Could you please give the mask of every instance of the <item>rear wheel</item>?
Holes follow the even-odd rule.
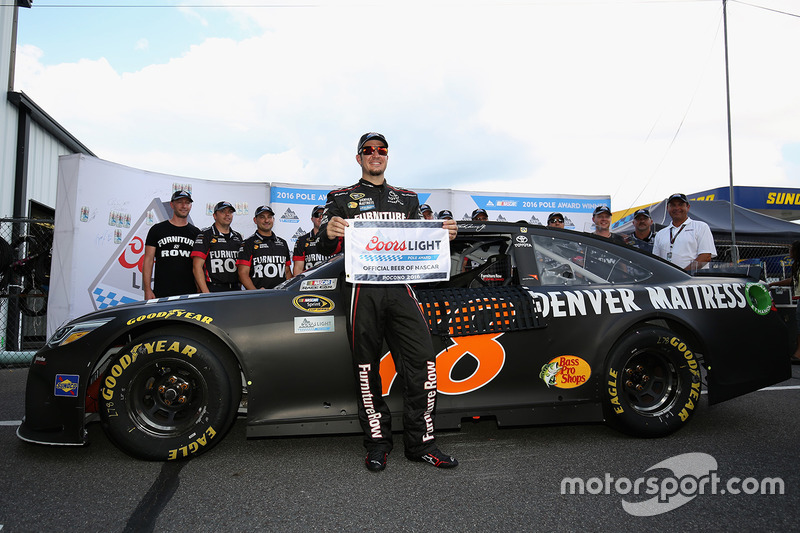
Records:
[[[668,329],[646,325],[630,332],[612,349],[606,364],[604,404],[607,422],[617,429],[636,436],[653,437],[665,436],[682,427],[693,415],[699,404],[701,385],[700,366],[694,353],[680,337]]]
[[[165,329],[155,331],[135,340],[122,350],[103,376],[100,394],[100,410],[103,429],[119,448],[138,458],[153,460],[169,460],[190,458],[206,452],[219,442],[232,425],[237,412],[241,392],[240,373],[233,359],[214,337],[199,330]]]

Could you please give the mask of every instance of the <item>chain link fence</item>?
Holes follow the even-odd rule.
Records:
[[[0,219],[0,367],[25,366],[29,364],[35,351],[44,346],[46,339],[47,300],[49,289],[54,224],[52,220],[30,219]]]
[[[789,277],[791,273],[791,261],[789,257],[789,245],[759,242],[737,242],[736,247],[739,259],[738,265],[752,265],[761,267],[763,272],[762,279],[766,281],[775,281]],[[732,262],[733,248],[730,240],[714,240],[718,255],[714,262]]]

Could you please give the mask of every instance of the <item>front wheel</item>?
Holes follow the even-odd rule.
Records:
[[[213,337],[199,330],[165,329],[152,332],[137,339],[121,350],[102,378],[100,411],[103,430],[116,445],[134,457],[151,460],[170,460],[190,458],[206,452],[219,442],[232,425],[237,412],[241,389],[238,367],[230,356]]]
[[[604,405],[607,422],[619,430],[632,435],[647,437],[658,437],[667,435],[679,429],[691,418],[699,404],[701,385],[700,366],[693,351],[677,334],[665,328],[650,326],[643,326],[629,333],[612,349],[606,364],[604,388]]]

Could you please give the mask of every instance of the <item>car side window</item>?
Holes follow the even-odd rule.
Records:
[[[652,272],[616,254],[611,250],[602,247],[593,242],[582,242],[547,236],[534,236],[535,255],[539,269],[541,285],[574,285],[620,283],[631,283],[640,282],[652,276]]]

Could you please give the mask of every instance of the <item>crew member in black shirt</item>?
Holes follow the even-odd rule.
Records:
[[[324,206],[315,206],[312,212],[312,219],[313,228],[309,233],[302,235],[297,239],[293,252],[293,259],[294,263],[292,275],[296,276],[302,272],[311,268],[327,260],[331,255],[319,253],[317,240],[322,216],[324,211]]]
[[[192,260],[190,256],[196,238],[200,231],[197,227],[187,221],[193,201],[190,193],[181,189],[172,194],[170,205],[173,211],[172,217],[151,227],[146,237],[143,267],[143,282],[144,296],[146,300],[177,295],[196,293],[197,290],[192,272]],[[154,263],[157,275],[153,276]]]
[[[193,271],[195,282],[202,293],[240,290],[236,261],[243,242],[242,236],[230,227],[235,210],[229,202],[221,201],[216,204],[213,215],[215,221],[213,225],[202,230],[196,238],[191,256],[193,261]]]
[[[652,253],[653,251],[656,231],[653,228],[653,222],[648,209],[643,208],[637,210],[634,214],[634,231],[628,235],[629,241],[631,245],[642,250]]]
[[[253,235],[245,240],[238,256],[237,265],[239,279],[246,290],[269,289],[273,288],[283,281],[292,277],[288,243],[284,239],[276,235],[272,230],[274,223],[274,211],[268,206],[261,206],[256,209],[254,219],[257,229]]]

